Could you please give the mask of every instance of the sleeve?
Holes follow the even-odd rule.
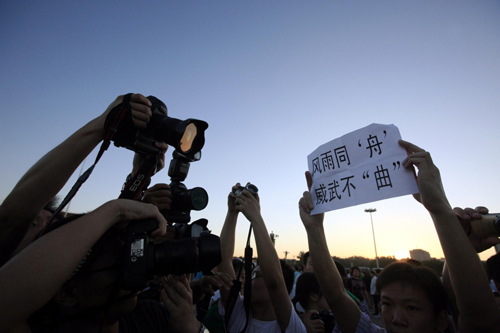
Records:
[[[246,322],[246,315],[244,306],[243,301],[243,296],[239,295],[233,310],[227,329],[228,329],[228,332],[239,332],[243,329]],[[225,323],[225,308],[223,304],[219,300],[218,305],[219,314]]]
[[[307,331],[302,321],[295,310],[294,310],[292,305],[292,312],[291,314],[289,323],[285,333],[306,333]]]
[[[367,313],[361,312],[361,314],[359,322],[357,327],[355,333],[386,333],[386,330],[372,323],[370,317],[366,314]],[[341,332],[337,325],[335,325],[333,332],[337,333],[341,333]]]

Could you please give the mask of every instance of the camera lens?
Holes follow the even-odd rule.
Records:
[[[199,237],[190,238],[186,238],[178,240],[167,241],[154,245],[154,263],[153,274],[173,274],[175,275],[187,273],[193,273],[201,271],[209,271],[219,264],[221,260],[220,245],[220,237],[213,235],[207,234]]]
[[[203,188],[199,187],[195,187],[195,188],[188,190],[181,191],[174,194],[173,202],[172,206],[173,206],[180,210],[185,210],[183,209],[192,210],[202,210],[207,206],[208,202],[208,194]]]

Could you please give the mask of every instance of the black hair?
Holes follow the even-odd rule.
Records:
[[[359,267],[355,266],[353,268],[352,266],[350,273],[351,271],[351,277],[353,275],[353,271],[356,270],[358,270],[361,275],[361,271]]]
[[[379,295],[385,287],[393,283],[401,283],[404,285],[408,285],[422,290],[433,305],[434,313],[436,316],[442,311],[447,309],[447,297],[442,283],[439,276],[430,268],[422,265],[416,265],[411,262],[403,262],[394,262],[387,266],[378,276],[376,282],[376,290]]]
[[[310,255],[309,251],[305,253],[304,254],[302,257],[302,262],[303,266],[306,266],[307,264],[308,259]]]
[[[334,260],[334,262],[340,275],[343,279],[348,277],[344,266],[339,262]]]
[[[322,296],[321,288],[316,278],[315,273],[311,272],[303,272],[299,277],[296,284],[296,291],[295,296],[292,301],[295,306],[298,301],[304,309],[307,309],[310,300],[309,296],[314,293]]]
[[[500,252],[496,254],[487,259],[486,264],[488,275],[494,280],[498,282],[500,282]]]
[[[286,261],[281,259],[280,262],[281,268],[283,275],[288,294],[292,291],[294,282],[294,272],[292,268],[286,263]]]

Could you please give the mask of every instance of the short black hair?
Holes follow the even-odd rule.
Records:
[[[382,271],[378,276],[376,282],[376,289],[378,294],[381,294],[384,287],[393,283],[400,283],[421,289],[433,305],[434,309],[434,313],[436,316],[442,311],[447,309],[447,297],[442,283],[440,278],[435,271],[424,265],[416,265],[412,263],[405,262],[399,261],[401,262],[393,262],[385,268]]]
[[[334,262],[340,275],[343,279],[348,277],[344,266],[339,262],[334,260]]]
[[[306,266],[307,265],[307,261],[310,255],[309,251],[305,253],[304,254],[302,257],[302,262],[303,266]]]
[[[352,266],[350,273],[351,271],[351,276],[354,270],[358,270],[361,275],[361,271],[359,267],[355,266],[353,268]]]
[[[304,309],[307,309],[309,301],[309,296],[314,293],[315,293],[321,296],[322,294],[320,286],[316,278],[315,273],[311,272],[303,272],[299,277],[296,284],[296,291],[294,299],[292,301],[295,305],[298,301]]]
[[[494,280],[498,282],[500,282],[500,252],[496,254],[487,259],[486,264],[488,275]]]

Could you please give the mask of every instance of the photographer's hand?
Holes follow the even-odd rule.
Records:
[[[489,211],[487,207],[479,206],[474,209],[470,208],[463,209],[459,207],[456,207],[453,209],[457,216],[465,232],[469,235],[469,239],[478,254],[500,243],[500,239],[496,236],[492,236],[484,237],[478,236],[474,231],[471,226],[471,222],[475,220],[481,220],[481,214],[488,214]]]
[[[166,277],[162,277],[161,280],[164,290],[161,291],[161,297],[169,314],[170,320],[170,324],[169,328],[172,332],[187,333],[200,333],[201,325],[193,314],[193,305],[192,292],[190,287],[189,280],[186,275],[177,276],[169,275]]]
[[[319,314],[318,311],[314,310],[309,310],[304,314],[303,323],[307,330],[307,333],[324,333],[325,331],[324,322],[320,319],[311,319],[312,314]]]
[[[160,211],[165,210],[169,210],[171,205],[172,199],[172,195],[170,191],[170,185],[161,183],[159,183],[146,190],[142,201],[146,203],[151,203],[157,207]]]
[[[151,116],[152,116],[152,112],[150,108],[152,104],[146,97],[141,94],[132,94],[130,98],[131,114],[134,125],[139,128],[146,128]],[[101,138],[104,138],[104,127],[106,119],[112,109],[123,102],[124,95],[120,95],[111,103],[105,111],[100,117],[96,118],[97,124],[101,131]]]
[[[235,205],[236,203],[236,210],[243,213],[248,220],[252,223],[258,221],[262,219],[260,211],[259,197],[257,193],[255,197],[247,190],[243,190],[240,194],[236,196]]]
[[[232,188],[230,193],[228,195],[228,212],[237,214],[238,212],[236,209],[236,202],[235,204],[236,198],[235,191],[241,186],[240,183],[236,183]]]

